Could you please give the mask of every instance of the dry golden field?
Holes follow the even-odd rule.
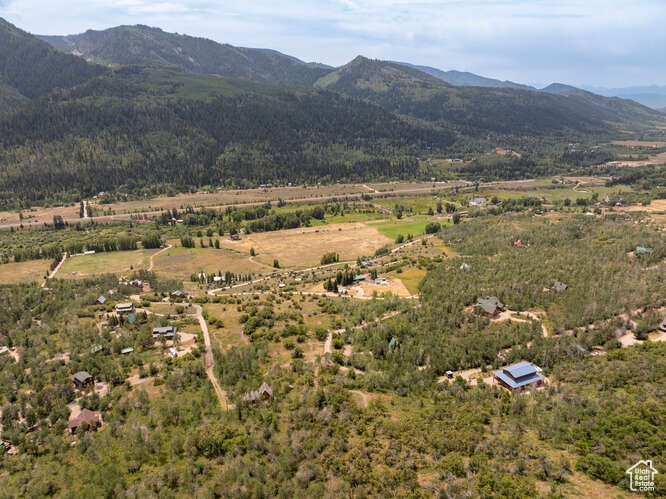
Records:
[[[345,223],[306,228],[293,229],[273,232],[257,233],[242,237],[241,241],[232,241],[228,239],[219,240],[223,246],[249,254],[251,248],[255,248],[256,260],[267,265],[272,265],[274,258],[278,260],[281,267],[304,268],[318,265],[322,255],[328,252],[337,252],[342,260],[353,260],[360,256],[371,255],[379,248],[384,245],[393,242],[389,238],[383,235],[375,228],[362,223]]]
[[[0,284],[10,284],[27,283],[42,280],[51,263],[51,260],[45,259],[13,263],[9,263],[0,265]]]
[[[157,211],[168,209],[181,209],[188,206],[199,207],[205,207],[234,204],[283,200],[292,200],[310,198],[337,196],[366,192],[362,186],[354,184],[333,184],[335,185],[313,186],[278,187],[266,189],[224,190],[212,193],[187,193],[169,197],[160,197],[152,199],[121,202],[99,205],[92,201],[90,205],[103,210],[111,209],[117,214],[138,212]]]
[[[69,205],[71,206],[43,208],[38,207],[22,211],[24,224],[37,223],[52,223],[54,216],[59,215],[66,219],[70,219],[79,217],[79,204]],[[18,224],[21,222],[18,211],[0,211],[0,225],[13,224]]]
[[[210,248],[193,248],[173,247],[155,257],[153,271],[164,277],[179,280],[188,280],[192,274],[200,272],[213,273],[230,271],[236,273],[256,273],[265,272],[267,268],[249,260],[249,252],[236,251],[225,248],[218,249]]]

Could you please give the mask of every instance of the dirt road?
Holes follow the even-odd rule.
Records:
[[[204,357],[206,372],[214,388],[222,409],[226,411],[234,408],[232,404],[229,404],[226,392],[222,389],[214,372],[214,360],[208,327],[206,322],[202,314],[202,307],[196,304],[192,305],[196,311],[195,316],[198,320],[203,333],[204,341],[206,349]]]
[[[48,280],[54,278],[57,273],[60,269],[62,265],[65,261],[67,257],[67,253],[65,252],[61,260],[58,264],[54,269],[43,282],[41,286],[43,288],[45,288]]]

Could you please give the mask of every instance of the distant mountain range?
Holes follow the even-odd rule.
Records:
[[[431,75],[454,86],[472,86],[502,88],[514,88],[521,89],[536,90],[536,88],[531,86],[508,81],[503,81],[496,79],[480,76],[473,73],[456,71],[457,70],[444,71],[431,67],[425,66],[413,65],[408,63],[391,61],[397,64],[408,66]]]
[[[628,123],[649,124],[666,122],[663,114],[632,101],[606,97],[561,84],[553,84],[542,91],[499,80],[359,57],[339,68],[305,62],[272,50],[241,48],[142,26],[127,26],[63,37],[35,37],[0,19],[0,208],[11,208],[45,200],[73,201],[98,192],[119,189],[150,194],[214,185],[244,186],[272,182],[356,181],[373,178],[413,178],[422,173],[416,157],[434,152],[449,154],[480,149],[499,142],[506,146],[528,143],[531,151],[554,143],[613,136]]]
[[[666,108],[666,86],[661,86],[653,85],[651,86],[636,86],[620,88],[586,87],[586,89],[597,94],[607,96],[615,96],[633,100],[642,104],[656,109],[661,108]]]
[[[101,31],[89,30],[82,34],[63,36],[36,36],[61,51],[82,56],[88,61],[107,65],[140,65],[177,67],[186,71],[203,74],[214,74],[247,79],[259,82],[300,85],[310,85],[333,68],[321,64],[307,63],[273,50],[244,48],[219,43],[206,39],[165,32],[158,28],[139,25],[137,26],[121,26]]]

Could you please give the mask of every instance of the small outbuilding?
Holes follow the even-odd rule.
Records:
[[[560,292],[566,291],[568,289],[568,285],[565,284],[559,281],[556,281],[551,288],[553,291]]]
[[[187,296],[183,290],[179,289],[174,291],[170,294],[171,298],[182,299],[186,298],[186,296]]]
[[[104,305],[106,303],[107,299],[103,295],[97,298],[99,299],[96,300],[96,304]]]
[[[128,347],[123,349],[120,351],[121,354],[126,355],[134,352],[134,348],[132,347]]]
[[[94,378],[86,371],[78,371],[73,377],[73,382],[75,386],[79,388],[83,388],[89,385],[94,385]]]
[[[273,392],[270,386],[265,382],[263,382],[259,389],[248,392],[242,397],[243,402],[249,403],[253,403],[259,401],[263,401],[270,400],[273,396]]]

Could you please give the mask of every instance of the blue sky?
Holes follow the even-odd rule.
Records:
[[[578,85],[612,87],[655,84],[666,85],[666,0],[289,0],[166,0],[0,0],[0,16],[28,31],[41,34],[70,34],[92,29],[102,29],[121,24],[145,24],[169,31],[204,37],[235,45],[272,48],[305,60],[340,66],[360,54],[373,58],[404,61],[436,67],[445,70],[454,69],[541,86],[556,81]]]

